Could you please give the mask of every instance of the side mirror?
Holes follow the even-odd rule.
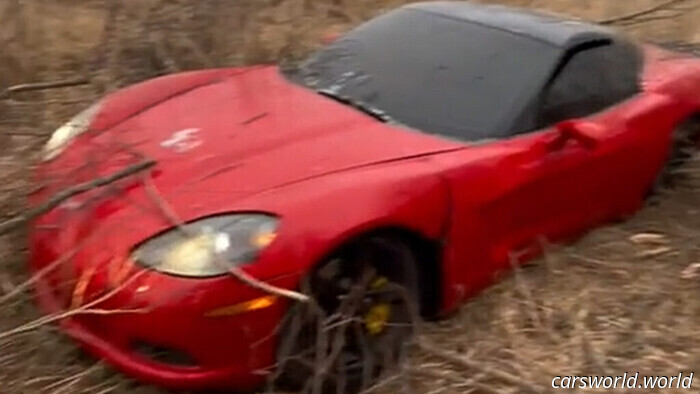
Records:
[[[557,150],[562,148],[570,141],[574,141],[591,150],[596,148],[601,138],[605,132],[605,128],[598,124],[590,121],[582,120],[567,120],[556,124],[555,128],[557,133],[555,138],[547,145],[552,150]]]

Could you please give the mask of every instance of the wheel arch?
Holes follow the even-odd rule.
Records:
[[[654,196],[658,195],[660,191],[670,186],[674,182],[676,177],[672,173],[674,169],[684,164],[687,159],[677,159],[678,152],[679,146],[675,145],[676,136],[675,135],[690,125],[694,125],[700,128],[700,107],[681,118],[676,122],[670,135],[669,147],[665,155],[665,159],[661,168],[658,172],[652,184],[647,191],[644,198],[648,200]],[[700,144],[700,139],[695,135],[695,141],[696,149]],[[700,135],[700,129],[697,134]]]
[[[685,118],[683,122],[689,122],[687,121],[694,122],[700,122],[700,102],[698,102],[698,105],[694,112],[693,112],[686,118]]]
[[[401,225],[385,225],[364,230],[360,232],[351,234],[341,240],[312,265],[310,272],[314,271],[317,267],[341,253],[360,241],[373,237],[391,238],[404,244],[411,252],[415,259],[420,292],[418,296],[421,316],[427,319],[433,319],[438,315],[442,307],[442,288],[443,282],[442,253],[443,249],[442,244],[439,240],[433,239],[418,231]]]

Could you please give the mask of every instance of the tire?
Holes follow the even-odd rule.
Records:
[[[670,150],[667,161],[657,177],[648,196],[653,196],[661,194],[665,190],[675,187],[679,181],[684,178],[678,172],[692,157],[697,152],[700,139],[700,113],[681,123],[673,132]]]
[[[414,333],[418,312],[416,298],[419,293],[416,261],[413,253],[407,245],[395,237],[377,236],[359,240],[318,266],[309,276],[302,287],[303,292],[312,295],[315,302],[304,304],[299,303],[291,307],[281,331],[277,354],[277,383],[282,387],[312,392],[337,393],[357,393],[369,387],[400,364]]]

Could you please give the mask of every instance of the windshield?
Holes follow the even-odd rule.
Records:
[[[315,53],[300,66],[294,78],[306,87],[339,97],[358,108],[384,114],[387,118],[415,129],[468,141],[503,137],[511,133],[515,122],[535,96],[558,60],[559,49],[534,39],[489,27],[415,10],[400,9],[388,13],[360,26],[335,42]]]

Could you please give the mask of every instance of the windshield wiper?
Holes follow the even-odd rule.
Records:
[[[336,89],[318,89],[317,92],[322,95],[340,103],[350,106],[384,123],[392,123],[394,120],[385,112],[377,108],[371,106],[363,102],[355,100],[345,95],[339,94]]]

